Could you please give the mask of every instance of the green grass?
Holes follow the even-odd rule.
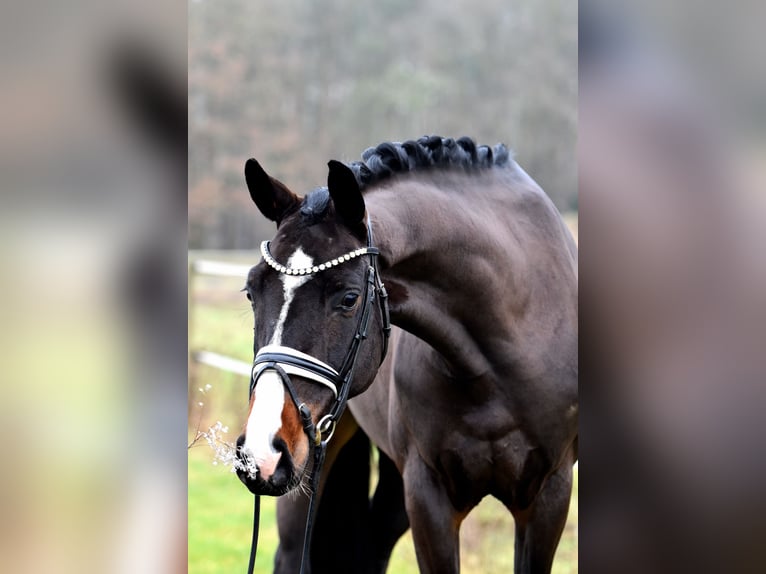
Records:
[[[204,442],[189,450],[188,520],[189,542],[188,558],[190,574],[220,574],[247,570],[252,523],[252,496],[228,469],[212,465],[213,453]],[[242,280],[197,276],[192,283],[193,304],[190,308],[190,347],[223,353],[247,362],[252,359],[251,317],[248,303],[240,291]],[[500,502],[486,497],[461,526],[461,571],[465,574],[483,574],[512,571],[513,557],[513,520]],[[190,365],[190,439],[194,436],[198,423],[203,430],[219,420],[231,428],[227,440],[234,442],[245,419],[248,381],[244,377],[221,372],[206,366]],[[575,469],[575,486],[567,524],[554,563],[554,574],[577,573],[578,541],[577,469]],[[275,520],[275,499],[265,496],[262,500],[260,534],[256,573],[271,573],[277,541]],[[397,544],[387,571],[393,574],[414,574],[418,572],[411,535],[407,533]],[[205,258],[254,263],[256,254],[215,255]],[[209,391],[199,392],[207,384],[213,385]]]
[[[252,523],[252,496],[241,484],[235,475],[223,468],[212,465],[212,454],[206,446],[191,448],[189,455],[189,488],[188,493],[189,529],[188,574],[222,574],[245,569],[248,561]],[[461,567],[464,574],[481,574],[512,571],[513,559],[513,525],[511,517],[500,503],[487,497],[468,517],[461,527]],[[275,498],[263,497],[261,507],[261,524],[255,573],[271,573],[274,554],[278,540],[275,519]],[[575,469],[575,490],[565,531],[558,549],[553,571],[557,574],[577,573],[577,473]],[[408,532],[398,543],[392,556],[388,571],[395,574],[417,574],[418,570],[411,536]]]
[[[205,445],[190,449],[188,467],[189,484],[188,491],[188,528],[189,532],[188,565],[188,574],[213,574],[245,571],[248,563],[252,528],[253,496],[246,490],[234,474],[223,468],[216,467],[211,464],[211,454]],[[261,505],[261,525],[259,539],[259,549],[255,571],[264,574],[271,573],[274,553],[277,543],[277,535],[275,519],[275,499],[263,497]]]

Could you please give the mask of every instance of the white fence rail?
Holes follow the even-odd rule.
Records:
[[[190,265],[192,273],[203,275],[221,276],[230,277],[240,277],[245,280],[251,267],[247,265],[205,260],[194,260]]]
[[[192,353],[192,359],[196,362],[229,372],[249,377],[251,373],[251,365],[243,361],[213,352],[205,351],[196,351]]]
[[[194,280],[194,275],[203,275],[223,277],[241,277],[244,283],[251,266],[247,265],[199,259],[189,263],[190,311],[192,313]],[[252,366],[246,362],[214,352],[202,350],[191,350],[190,355],[192,361],[225,371],[249,377],[251,373]]]

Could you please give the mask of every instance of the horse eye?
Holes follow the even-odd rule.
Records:
[[[249,292],[247,292],[246,295],[247,299],[252,302],[252,298]]]
[[[353,308],[357,301],[359,296],[357,293],[350,292],[344,295],[341,305],[345,308],[349,309]]]

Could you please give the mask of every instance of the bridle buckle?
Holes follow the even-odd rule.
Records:
[[[315,445],[318,446],[323,442],[329,442],[335,431],[336,425],[336,421],[331,413],[326,415],[318,422],[316,426]]]

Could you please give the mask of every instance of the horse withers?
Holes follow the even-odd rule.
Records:
[[[330,161],[327,185],[299,198],[250,159],[245,168],[250,195],[262,213],[278,224],[275,238],[263,247],[263,260],[250,271],[246,287],[255,314],[255,355],[273,359],[273,350],[289,353],[288,374],[268,363],[255,379],[245,431],[239,440],[241,457],[252,469],[239,475],[252,492],[279,495],[299,486],[311,467],[312,431],[337,404],[337,383],[349,360],[349,346],[361,338],[347,390],[350,408],[359,425],[398,470],[403,488],[398,496],[387,496],[386,515],[396,527],[388,534],[385,551],[411,525],[420,572],[459,573],[459,530],[461,522],[486,494],[498,498],[515,517],[515,572],[548,572],[566,519],[577,452],[577,252],[575,242],[549,198],[509,155],[504,146],[477,146],[469,139],[426,137],[413,141],[380,144],[349,165]],[[374,294],[387,295],[394,330],[388,343],[384,306],[374,302]],[[364,333],[359,332],[363,316],[368,318]],[[314,367],[328,379],[312,376]],[[391,350],[381,365],[387,342]]]

